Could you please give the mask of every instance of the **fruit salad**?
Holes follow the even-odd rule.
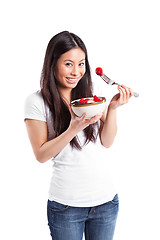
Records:
[[[88,98],[82,98],[78,101],[76,101],[75,100],[74,105],[85,104],[97,102],[101,101],[100,97],[99,99],[95,94],[93,98],[94,99]]]

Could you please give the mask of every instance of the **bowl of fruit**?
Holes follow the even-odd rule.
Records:
[[[88,114],[86,116],[86,120],[87,119],[91,118],[98,114],[100,114],[104,111],[106,104],[106,98],[104,97],[98,97],[95,95],[92,97],[90,97],[78,99],[72,101],[71,104],[72,111],[79,117],[81,117],[84,113]]]

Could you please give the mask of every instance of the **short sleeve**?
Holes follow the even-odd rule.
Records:
[[[24,119],[32,119],[44,121],[46,122],[46,116],[44,102],[42,95],[40,91],[38,91],[34,93],[29,95],[26,99],[24,105]]]

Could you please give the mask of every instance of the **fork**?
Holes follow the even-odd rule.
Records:
[[[112,85],[114,85],[123,86],[119,84],[112,80],[104,74],[101,76],[100,76],[107,84]],[[138,93],[134,92],[133,93],[134,97],[138,97],[140,95]]]

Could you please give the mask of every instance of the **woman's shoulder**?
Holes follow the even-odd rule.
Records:
[[[35,119],[39,120],[46,121],[45,110],[44,102],[42,94],[40,90],[37,91],[28,95],[25,100],[24,107],[24,117],[27,118]]]
[[[27,96],[25,101],[28,102],[32,102],[30,103],[37,102],[41,102],[42,104],[43,100],[42,94],[40,90],[37,91],[32,93],[31,93]]]

